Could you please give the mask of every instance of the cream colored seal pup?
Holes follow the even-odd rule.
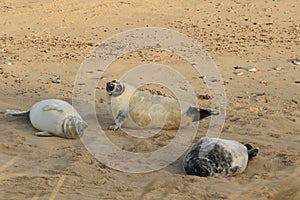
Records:
[[[183,168],[187,175],[195,175],[204,177],[211,176],[221,175],[222,176],[231,176],[236,175],[243,172],[246,168],[248,161],[257,155],[259,151],[259,149],[249,144],[244,145],[236,141],[216,138],[203,137],[192,147],[186,155],[183,160]]]
[[[73,107],[73,106],[66,102],[62,100],[54,99],[46,99],[48,100],[43,100],[34,104],[30,109],[26,111],[12,110],[7,110],[6,113],[8,115],[18,116],[23,115],[29,115],[32,126],[41,131],[34,134],[37,136],[58,136],[64,138],[70,139],[77,138],[83,135],[84,131],[88,126],[87,124]]]
[[[106,83],[106,100],[108,105],[108,109],[112,112],[115,121],[115,125],[108,128],[116,130],[122,127],[134,129],[150,128],[153,129],[161,128],[166,129],[176,129],[181,126],[185,126],[194,121],[200,120],[208,116],[220,114],[217,109],[203,109],[191,106],[190,104],[171,98],[158,95],[154,95],[143,92],[130,85],[117,80],[113,80]]]

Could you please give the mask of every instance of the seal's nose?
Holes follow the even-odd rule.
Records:
[[[106,85],[106,91],[109,92],[113,91],[114,88],[114,84],[110,82],[107,82]]]

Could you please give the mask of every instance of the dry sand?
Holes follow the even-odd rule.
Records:
[[[217,65],[223,78],[227,96],[227,112],[226,119],[221,137],[254,144],[261,149],[260,153],[249,165],[244,173],[236,177],[222,178],[218,177],[204,178],[183,175],[180,158],[176,162],[161,170],[144,174],[129,174],[108,168],[92,157],[79,140],[69,140],[58,138],[40,138],[33,135],[35,130],[25,118],[16,118],[0,115],[0,199],[7,199],[242,199],[300,199],[300,152],[300,98],[299,94],[300,66],[291,64],[291,60],[300,56],[300,29],[299,0],[233,1],[183,1],[167,0],[162,4],[159,0],[147,1],[94,1],[75,0],[69,1],[46,1],[2,0],[0,4],[1,19],[0,50],[0,111],[10,108],[26,109],[39,100],[47,98],[59,98],[71,101],[73,85],[77,71],[85,58],[95,47],[94,45],[119,32],[139,27],[151,26],[169,28],[188,35],[204,47]],[[104,83],[110,79],[117,78],[133,66],[140,63],[155,62],[167,64],[183,70],[198,95],[204,95],[208,92],[197,86],[204,83],[186,62],[155,51],[131,55],[117,60],[105,74],[97,90],[100,95],[95,102],[99,108],[104,107],[104,102],[101,96],[104,91]],[[133,151],[145,151],[164,146],[174,135],[175,131],[163,131],[152,141],[142,142],[136,145],[131,144],[125,133],[106,131],[108,135],[121,146]],[[254,67],[258,69],[256,73],[246,72],[241,76],[236,75],[234,66]],[[205,135],[209,123],[209,119],[202,121],[196,139]],[[98,115],[105,123],[111,123],[111,119],[104,111]],[[209,100],[199,100],[200,105],[209,105]],[[51,83],[55,79],[60,79],[60,83]],[[12,65],[2,64],[6,61],[11,61]]]

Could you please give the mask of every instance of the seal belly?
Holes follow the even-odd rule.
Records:
[[[155,128],[174,129],[179,128],[181,117],[180,105],[178,101],[174,99],[163,97],[156,95],[152,95],[140,92],[137,92],[131,96],[129,104],[129,116],[132,122],[124,123],[124,126],[131,126],[135,123],[135,128]]]
[[[62,113],[58,114],[57,111],[45,111],[39,108],[35,108],[37,109],[33,109],[30,113],[30,120],[33,126],[37,129],[41,131],[44,131],[57,134],[62,134],[62,122],[64,121],[65,115]]]

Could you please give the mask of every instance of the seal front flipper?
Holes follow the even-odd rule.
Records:
[[[41,109],[44,111],[49,111],[54,110],[59,112],[63,112],[63,109],[60,105],[56,104],[49,104],[45,106]]]
[[[115,125],[111,125],[107,128],[110,130],[117,131],[120,127],[121,126]]]
[[[6,110],[5,115],[20,116],[28,115],[29,114],[30,110],[23,111],[19,110]]]
[[[127,119],[128,118],[126,112],[121,110],[121,112],[120,110],[115,120],[115,125],[111,126],[109,126],[109,129],[115,131],[121,128],[122,125]]]
[[[240,166],[235,166],[233,167],[232,167],[228,170],[231,172],[227,174],[230,176],[232,176],[242,172],[241,168],[242,169]]]
[[[48,132],[36,132],[35,135],[41,137],[53,137],[54,135]]]

